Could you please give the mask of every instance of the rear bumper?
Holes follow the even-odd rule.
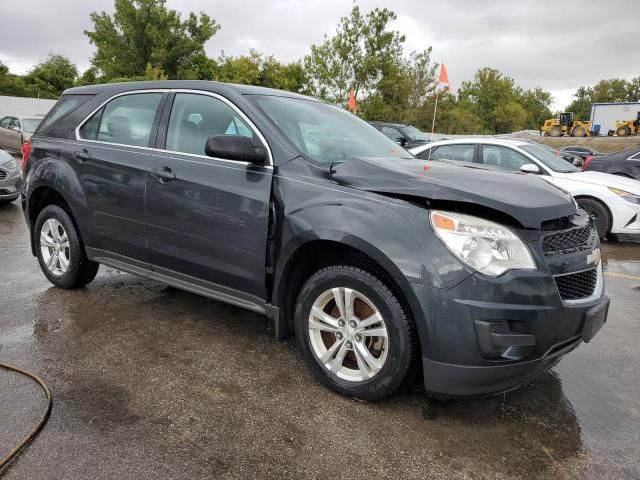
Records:
[[[593,337],[606,321],[609,303],[602,282],[591,297],[582,301],[562,301],[552,276],[536,272],[510,272],[501,278],[491,279],[474,275],[450,290],[413,287],[421,304],[426,337],[422,337],[423,367],[425,389],[428,394],[446,397],[489,395],[508,391],[527,383],[559,362],[562,357]]]

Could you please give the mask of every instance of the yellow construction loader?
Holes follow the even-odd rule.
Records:
[[[640,134],[640,111],[637,112],[637,116],[636,120],[630,120],[616,121],[616,136],[623,137],[631,135],[636,135]]]
[[[546,136],[557,137],[568,135],[574,137],[581,137],[590,136],[591,126],[591,121],[582,121],[576,120],[574,121],[572,112],[564,112],[559,115],[559,118],[545,120],[544,124],[541,128],[541,132]]]

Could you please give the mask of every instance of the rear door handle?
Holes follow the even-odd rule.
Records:
[[[73,152],[73,157],[82,162],[89,160],[91,156],[87,149],[83,149],[82,151],[77,151]]]
[[[176,177],[175,173],[168,167],[166,166],[160,169],[152,169],[148,172],[162,183],[175,179]]]

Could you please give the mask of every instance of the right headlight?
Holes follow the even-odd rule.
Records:
[[[430,214],[431,223],[436,233],[450,251],[463,262],[472,268],[483,274],[494,277],[512,269],[523,269],[536,270],[536,265],[529,249],[515,233],[507,227],[481,218],[463,214],[436,210],[432,210]]]

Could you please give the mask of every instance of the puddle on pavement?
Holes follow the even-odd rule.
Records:
[[[610,271],[623,273],[640,276],[640,244],[632,243],[604,243],[602,247],[604,266]]]

